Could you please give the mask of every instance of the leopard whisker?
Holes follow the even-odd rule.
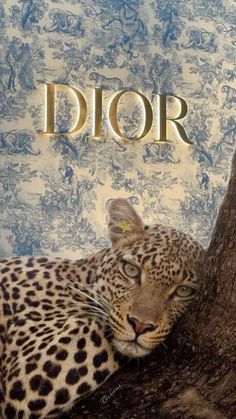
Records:
[[[80,289],[76,287],[80,287],[84,289],[84,290],[88,290],[92,289],[92,292],[98,296],[98,298],[102,300],[107,304],[109,305],[109,302],[106,297],[97,292],[94,288],[94,284],[88,284],[84,285],[86,284],[77,283],[74,287],[76,289]]]
[[[95,312],[96,313],[100,313],[105,317],[109,318],[109,317],[108,313],[107,313],[99,308],[100,307],[90,306],[92,305],[82,303],[82,306],[87,308],[91,311]]]
[[[100,306],[100,307],[104,308],[104,304],[103,306],[102,303],[97,300],[90,295],[90,294],[85,292],[80,289],[73,287],[70,286],[69,289],[73,288],[74,290],[79,292],[80,294],[94,302],[95,304]]]
[[[87,314],[85,315],[92,317],[96,319],[99,317],[100,319],[104,320],[105,324],[108,320],[108,319],[100,313],[96,313],[92,311],[87,311],[83,314]]]
[[[91,296],[91,294],[87,293],[76,287],[72,286],[71,287],[71,283],[69,287],[70,289],[72,288],[76,291],[77,291],[82,295],[94,302],[98,305],[103,308],[106,308],[107,310],[108,311],[110,307],[108,306],[107,302],[103,302],[101,296],[92,290],[93,294],[94,292],[98,298],[96,301],[96,299]],[[82,287],[85,289],[86,291],[86,287]],[[87,291],[91,292],[90,290]],[[97,301],[99,300],[100,298],[100,301]]]

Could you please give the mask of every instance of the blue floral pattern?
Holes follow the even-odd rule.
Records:
[[[236,136],[235,110],[236,106],[236,9],[234,0],[128,0],[69,0],[65,3],[61,0],[0,0],[0,34],[2,39],[0,61],[0,256],[45,254],[78,257],[107,245],[105,204],[115,197],[127,197],[142,215],[146,223],[158,222],[174,226],[194,235],[206,246],[209,242],[215,219],[226,187]],[[183,125],[193,146],[176,141],[163,143],[156,142],[155,126],[147,137],[138,141],[120,140],[111,130],[106,111],[113,94],[123,89],[134,89],[147,96],[156,113],[158,93],[173,94],[184,98],[188,105],[188,112]],[[94,86],[102,87],[104,100],[102,139],[92,139],[92,111],[85,129],[71,135],[64,134],[70,128],[68,124],[75,112],[74,103],[67,91],[58,93],[57,129],[61,134],[51,135],[43,134],[45,118],[44,83],[50,82],[69,84],[82,90],[91,105]],[[128,136],[136,137],[142,124],[141,106],[133,100],[129,107],[123,99],[118,114],[120,129]]]

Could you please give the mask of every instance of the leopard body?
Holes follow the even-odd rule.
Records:
[[[203,250],[200,244],[188,235],[172,228],[159,225],[145,227],[133,208],[125,199],[115,199],[110,206],[109,232],[112,243],[111,247],[81,260],[73,261],[58,258],[51,260],[45,257],[21,257],[5,259],[0,262],[1,283],[0,294],[0,411],[2,418],[29,419],[59,417],[61,413],[69,411],[78,399],[87,395],[103,383],[113,373],[119,368],[122,357],[140,357],[148,354],[160,344],[169,333],[174,323],[185,311],[196,294],[199,283],[199,273],[203,258]]]

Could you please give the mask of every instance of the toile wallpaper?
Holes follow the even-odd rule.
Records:
[[[215,219],[226,187],[236,136],[236,4],[231,0],[0,0],[0,212],[0,256],[45,254],[75,258],[108,245],[106,229],[106,206],[113,197],[127,197],[147,223],[159,222],[179,228],[194,235],[206,246],[209,242]],[[153,130],[142,140],[127,141],[120,139],[110,130],[106,105],[114,93],[127,88],[135,89],[147,96],[155,109],[157,93],[172,93],[182,97],[188,103],[188,111],[183,124],[193,145],[187,145],[177,140],[158,144]],[[89,118],[84,130],[70,135],[64,135],[73,114],[73,101],[68,92],[59,93],[56,124],[62,134],[52,135],[43,134],[45,119],[44,82],[64,83],[80,88],[90,103],[92,88],[102,86],[104,98],[103,119],[103,136],[99,139],[91,138],[91,122]],[[134,100],[131,104],[122,103],[119,109],[119,120],[123,131],[132,137],[139,130],[142,117],[140,106]]]

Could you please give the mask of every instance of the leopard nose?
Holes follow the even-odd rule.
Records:
[[[127,315],[127,319],[128,321],[131,325],[136,334],[136,335],[140,335],[148,331],[151,331],[155,329],[157,327],[151,323],[146,323],[139,321],[136,317],[130,316],[128,313]]]

